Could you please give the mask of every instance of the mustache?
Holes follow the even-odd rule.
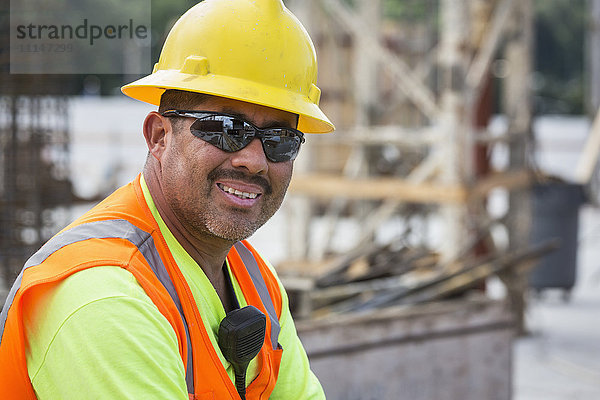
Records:
[[[207,176],[207,180],[213,184],[220,179],[228,179],[240,181],[245,183],[254,184],[260,186],[264,194],[268,195],[272,194],[272,187],[268,181],[268,180],[261,176],[255,175],[251,175],[238,170],[233,170],[220,168],[216,168],[210,172]]]

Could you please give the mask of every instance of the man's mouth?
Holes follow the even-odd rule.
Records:
[[[260,195],[257,193],[247,192],[243,192],[239,190],[229,187],[221,183],[217,183],[217,186],[222,190],[227,193],[231,194],[239,198],[244,199],[254,199]]]

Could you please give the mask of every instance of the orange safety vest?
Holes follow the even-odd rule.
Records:
[[[138,176],[135,181],[119,189],[87,213],[52,238],[28,260],[12,288],[0,315],[0,392],[5,400],[37,399],[28,374],[25,355],[27,343],[23,321],[24,307],[35,307],[36,294],[74,273],[90,267],[112,265],[122,267],[132,273],[158,309],[170,323],[178,338],[179,350],[186,372],[186,381],[190,399],[204,400],[213,399],[239,399],[239,395],[213,347],[200,316],[191,291],[175,262],[144,198]],[[227,257],[232,271],[239,283],[248,304],[255,306],[267,316],[265,340],[259,354],[259,374],[247,388],[246,399],[268,399],[277,380],[282,350],[278,344],[279,320],[281,313],[281,295],[277,280],[260,256],[246,241],[235,243]]]

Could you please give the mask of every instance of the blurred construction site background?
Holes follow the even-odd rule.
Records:
[[[600,296],[600,245],[599,177],[600,121],[595,120],[600,102],[600,0],[285,0],[312,36],[318,55],[322,108],[338,128],[334,134],[309,136],[296,162],[294,178],[281,211],[252,237],[254,245],[273,262],[289,292],[298,328],[314,368],[330,399],[484,400],[489,399],[600,399]],[[141,131],[142,120],[153,107],[121,96],[119,88],[138,75],[60,75],[10,74],[8,5],[0,15],[0,300],[27,258],[58,230],[140,171],[147,153]],[[152,0],[152,59],[155,63],[169,27],[195,0]]]

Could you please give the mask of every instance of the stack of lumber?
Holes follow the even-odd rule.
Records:
[[[540,245],[530,246],[510,252],[489,254],[484,257],[466,256],[459,260],[448,263],[441,263],[437,254],[423,248],[413,248],[402,245],[373,246],[369,249],[344,256],[326,273],[303,285],[285,284],[298,281],[282,279],[291,297],[292,312],[298,317],[319,317],[335,313],[357,312],[398,305],[409,305],[442,300],[466,295],[484,287],[484,282],[491,276],[504,274],[508,271],[526,272],[533,266],[538,258],[556,248],[558,243],[552,241]]]

